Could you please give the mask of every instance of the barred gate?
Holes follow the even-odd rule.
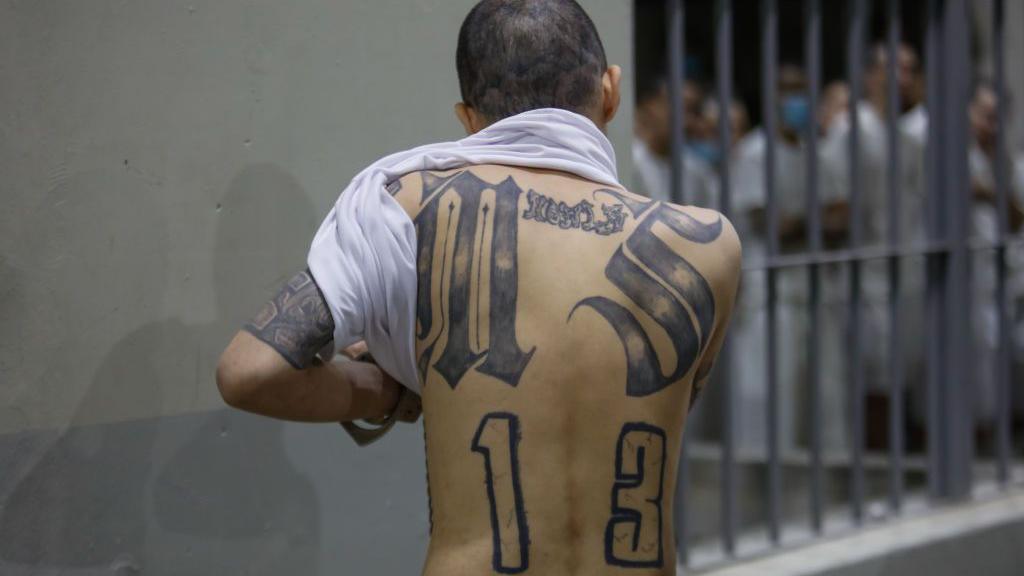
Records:
[[[767,396],[766,475],[763,496],[768,550],[786,545],[780,506],[782,487],[779,447],[778,272],[787,269],[806,269],[808,286],[807,395],[809,428],[809,534],[815,539],[824,533],[822,434],[823,421],[819,335],[821,331],[821,267],[840,264],[847,268],[847,329],[850,454],[850,527],[860,527],[865,521],[865,387],[862,362],[866,334],[862,317],[862,268],[867,261],[886,261],[888,273],[887,323],[890,341],[899,343],[905,321],[901,299],[901,261],[914,256],[925,261],[927,487],[928,501],[961,501],[972,497],[973,446],[970,262],[994,252],[999,343],[997,352],[996,479],[1003,488],[1012,482],[1010,318],[1007,301],[1007,248],[1015,242],[1008,228],[1008,159],[1006,155],[1006,84],[1004,0],[994,0],[993,22],[994,84],[999,97],[999,151],[995,164],[999,231],[995,245],[981,245],[968,240],[969,185],[967,108],[972,77],[969,68],[969,0],[928,0],[922,18],[926,25],[925,54],[929,124],[926,158],[927,241],[912,241],[902,234],[901,159],[898,132],[897,54],[901,41],[901,2],[886,2],[888,172],[887,177],[888,220],[886,245],[879,247],[864,245],[864,215],[857,106],[862,92],[867,15],[866,0],[847,0],[846,71],[850,86],[849,124],[849,240],[843,249],[826,249],[822,242],[817,122],[810,122],[803,136],[806,140],[807,250],[798,254],[780,254],[775,165],[779,26],[776,0],[759,1],[762,125],[767,136],[764,165],[767,256],[762,262],[745,264],[744,273],[763,271],[767,298],[766,367]],[[737,551],[737,519],[735,382],[729,371],[731,346],[727,343],[720,362],[722,410],[720,533],[722,562],[743,554]],[[887,518],[901,514],[906,502],[903,391],[907,379],[901,346],[891,345],[887,360],[889,426]],[[728,111],[733,97],[733,21],[735,10],[733,0],[716,0],[714,21],[717,108]],[[666,19],[669,102],[681,102],[685,53],[684,23],[687,1],[667,0]],[[810,110],[818,109],[821,81],[821,0],[804,0],[803,47]],[[675,514],[680,565],[692,567],[686,518],[691,444],[688,434],[683,446]],[[685,203],[683,150],[686,143],[680,106],[672,104],[671,192],[676,202]],[[728,162],[718,168],[720,212],[732,216],[732,193]],[[730,141],[730,115],[720,112],[717,130],[720,143]]]

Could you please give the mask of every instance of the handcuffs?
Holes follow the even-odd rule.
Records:
[[[368,420],[362,420],[368,427],[356,421],[344,421],[340,423],[345,430],[360,447],[371,444],[389,432],[394,425],[396,421],[415,422],[418,418],[422,409],[420,396],[409,390],[404,386],[400,386],[398,400],[390,413],[379,418]],[[366,362],[377,365],[371,354],[367,351],[356,357],[351,361]]]

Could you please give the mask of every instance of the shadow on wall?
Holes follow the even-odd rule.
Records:
[[[23,364],[25,340],[22,336],[22,328],[19,323],[25,307],[23,280],[14,268],[9,265],[5,255],[0,253],[0,385],[5,384],[10,385],[22,376],[19,369]],[[8,429],[20,430],[27,426],[28,422],[22,408],[14,402],[4,406],[0,405],[0,422],[4,423]],[[0,474],[0,498],[4,492],[3,476]],[[7,470],[4,460],[0,457],[0,470]]]
[[[214,386],[212,373],[199,373],[200,357],[219,353],[232,333],[291,273],[303,267],[307,246],[315,227],[313,208],[293,176],[270,163],[248,166],[234,178],[220,203],[214,274],[219,321],[210,325],[188,326],[174,318],[148,323],[121,338],[110,350],[65,431],[21,434],[10,440],[0,439],[0,462],[13,461],[19,480],[0,505],[0,572],[7,574],[292,574],[316,574],[320,526],[316,497],[311,483],[291,464],[283,446],[283,423],[226,411],[81,426],[82,421],[113,403],[145,413],[159,413],[161,396],[197,386]],[[17,461],[27,445],[42,455],[33,463]],[[130,280],[133,270],[121,271]]]
[[[290,462],[283,446],[284,423],[227,410],[208,414],[202,423],[161,466],[153,485],[153,512],[159,528],[173,535],[187,535],[186,549],[174,554],[174,574],[209,574],[214,566],[219,573],[274,574],[316,574],[320,526],[316,497],[312,485]],[[219,354],[234,331],[295,272],[305,267],[305,257],[316,223],[314,210],[297,181],[281,168],[267,163],[249,166],[234,178],[220,203],[214,265],[218,323],[198,336],[202,353]],[[199,376],[213,386],[212,373]]]
[[[22,246],[20,280],[14,287],[19,306],[4,318],[23,329],[33,346],[46,345],[45,355],[28,349],[15,361],[14,389],[27,391],[14,397],[11,403],[34,402],[33,411],[60,410],[61,400],[27,392],[30,387],[80,396],[66,426],[56,430],[22,432],[0,439],[4,480],[0,504],[0,574],[40,574],[60,570],[132,565],[145,540],[144,487],[151,468],[151,451],[157,430],[153,425],[132,428],[130,424],[85,425],[101,413],[111,414],[128,405],[139,413],[158,413],[160,405],[154,337],[176,337],[152,325],[121,339],[102,361],[93,381],[79,388],[77,381],[86,379],[73,372],[75,359],[89,346],[87,334],[104,330],[102,308],[117,298],[126,309],[156,306],[161,293],[136,293],[127,301],[125,286],[160,273],[167,254],[164,219],[153,207],[153,188],[121,170],[60,177],[44,192],[42,206],[18,223],[35,244]],[[38,329],[39,322],[48,322],[50,313],[61,320],[52,333]],[[125,265],[129,251],[138,257],[133,267]],[[132,219],[117,218],[131,213]],[[91,267],[93,275],[82,274]]]

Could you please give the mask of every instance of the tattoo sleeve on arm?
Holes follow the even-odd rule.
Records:
[[[303,369],[311,364],[317,352],[333,339],[334,322],[321,291],[307,269],[293,276],[275,297],[267,302],[255,318],[245,325],[244,329],[273,348],[296,369]]]

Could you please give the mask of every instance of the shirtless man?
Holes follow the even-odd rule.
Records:
[[[324,422],[391,417],[412,396],[405,388],[422,392],[431,516],[431,540],[424,570],[427,575],[534,574],[542,575],[675,574],[673,499],[682,432],[688,410],[704,385],[723,340],[737,290],[741,248],[731,224],[717,212],[656,202],[609,183],[584,178],[570,170],[539,169],[514,161],[466,164],[443,170],[414,170],[389,181],[381,199],[359,203],[360,211],[394,203],[415,232],[415,287],[408,335],[387,334],[414,354],[413,383],[363,362],[318,362],[313,356],[334,338],[336,350],[360,337],[359,327],[338,326],[348,318],[344,309],[362,290],[340,288],[333,261],[349,259],[347,243],[333,241],[369,223],[364,212],[351,226],[328,227],[331,218],[345,219],[347,189],[314,242],[307,271],[300,273],[231,341],[218,366],[217,381],[226,401],[236,407],[279,418]],[[599,144],[587,157],[604,155],[614,173],[614,158],[601,130],[612,118],[618,103],[619,68],[607,66],[594,24],[573,0],[484,0],[471,11],[461,29],[457,57],[463,98],[455,113],[469,134],[485,137],[481,150],[516,125],[515,143],[538,132],[537,147],[558,138],[560,122],[585,124],[579,133],[560,144],[569,155],[592,134]],[[378,360],[395,352],[375,345],[367,331],[370,350]],[[390,299],[367,314],[402,307]],[[556,120],[526,122],[539,113]],[[387,266],[367,280],[389,276]],[[331,246],[331,259],[323,259],[324,243]],[[481,142],[472,135],[457,146]]]

